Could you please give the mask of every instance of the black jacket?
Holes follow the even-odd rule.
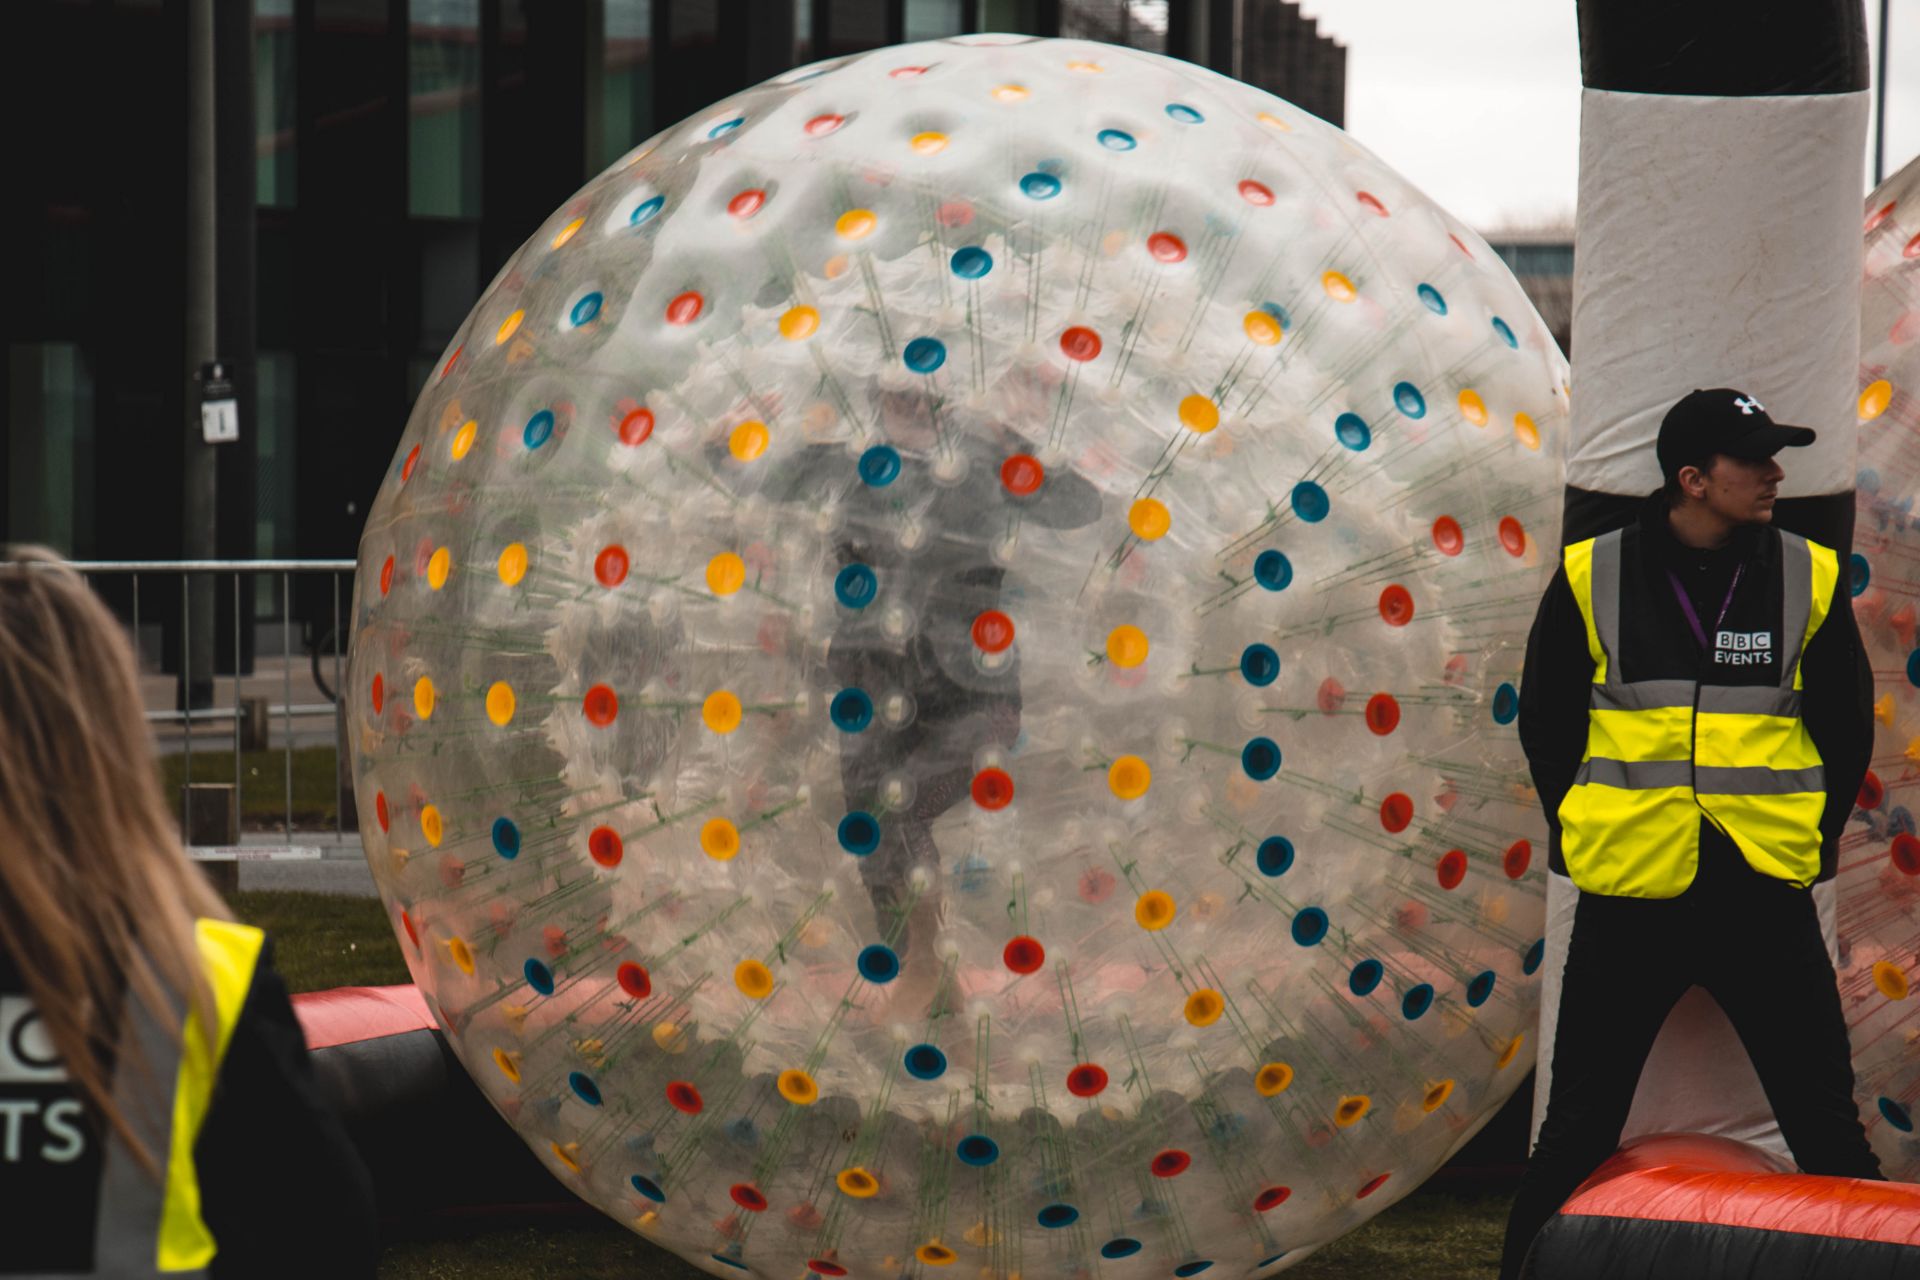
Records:
[[[317,1095],[306,1044],[282,980],[272,967],[270,939],[259,959],[194,1149],[204,1220],[218,1248],[208,1272],[214,1277],[308,1276],[371,1277],[377,1261],[374,1200],[369,1176],[339,1122]],[[99,1124],[78,1102],[56,1060],[44,1061],[45,1037],[28,1029],[32,1011],[16,964],[0,952],[0,1009],[12,1047],[0,1047],[0,1216],[8,1223],[0,1244],[0,1275],[90,1269],[104,1140]]]
[[[1661,634],[1663,653],[1687,652],[1704,658],[1668,580],[1669,569],[1681,577],[1704,628],[1711,632],[1723,603],[1734,614],[1765,626],[1767,596],[1779,579],[1777,533],[1763,526],[1744,527],[1724,548],[1706,554],[1679,543],[1670,532],[1663,494],[1648,498],[1622,551],[1637,562],[1623,565],[1623,645],[1631,645],[1631,629]],[[1588,652],[1585,625],[1563,567],[1556,572],[1540,604],[1528,642],[1519,706],[1519,733],[1551,831],[1550,866],[1565,875],[1557,813],[1585,753],[1593,664]],[[1821,881],[1834,875],[1838,839],[1851,812],[1872,754],[1872,675],[1852,613],[1847,564],[1843,556],[1827,618],[1802,656],[1803,720],[1824,765],[1828,799],[1822,820]],[[1731,840],[1702,819],[1701,867],[1746,866]],[[1731,683],[1726,672],[1715,673],[1710,682]],[[1737,568],[1740,578],[1730,600],[1728,591]]]

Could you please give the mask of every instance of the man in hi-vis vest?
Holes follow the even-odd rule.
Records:
[[[1835,550],[1771,527],[1782,449],[1812,443],[1814,431],[1774,423],[1755,398],[1728,388],[1691,392],[1665,415],[1656,448],[1666,487],[1647,498],[1634,525],[1566,547],[1530,634],[1520,705],[1520,734],[1552,832],[1551,865],[1581,890],[1567,949],[1547,1112],[1509,1221],[1502,1278],[1516,1280],[1532,1238],[1576,1187],[1616,1149],[1650,1048],[1671,1008],[1695,984],[1712,994],[1741,1038],[1797,1163],[1808,1173],[1880,1178],[1856,1108],[1846,1024],[1809,885],[1834,873],[1836,844],[1868,764],[1872,744],[1871,679],[1852,615],[1845,571]]]

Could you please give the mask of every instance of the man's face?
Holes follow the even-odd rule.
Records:
[[[1715,454],[1705,472],[1691,467],[1683,469],[1681,480],[1689,494],[1706,503],[1708,508],[1729,522],[1737,524],[1764,524],[1771,521],[1779,484],[1785,472],[1774,458],[1750,459]]]

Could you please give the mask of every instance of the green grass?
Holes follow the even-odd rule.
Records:
[[[561,1274],[573,1280],[688,1280],[706,1275],[612,1221],[593,1215],[532,1217],[491,1213],[430,1220],[389,1229],[380,1274],[390,1280],[515,1280]],[[1286,1272],[1287,1280],[1482,1280],[1496,1272],[1509,1195],[1423,1189]],[[409,978],[381,904],[374,899],[291,892],[252,892],[229,898],[238,917],[266,929],[275,938],[276,964],[292,991],[407,982]]]
[[[294,748],[292,755],[292,813],[295,829],[332,829],[337,807],[336,759],[332,746]],[[243,829],[280,829],[286,818],[286,754],[281,750],[244,751],[242,761],[240,822]],[[195,750],[192,754],[192,782],[233,784],[235,778],[233,750]],[[160,757],[162,784],[170,805],[179,806],[180,788],[186,779],[186,755],[177,753]]]
[[[327,894],[288,892],[249,892],[229,895],[228,902],[239,919],[267,930],[274,940],[275,966],[293,993],[343,986],[398,984],[411,980],[381,903],[376,899]]]
[[[496,1217],[435,1223],[430,1235],[420,1227],[389,1241],[382,1256],[381,1275],[389,1280],[512,1280],[539,1275],[566,1275],[572,1280],[689,1280],[706,1274],[609,1221],[584,1217],[520,1219],[503,1226]],[[1287,1280],[1485,1280],[1497,1271],[1509,1196],[1422,1190],[1283,1273]]]

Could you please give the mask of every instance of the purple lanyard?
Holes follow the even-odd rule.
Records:
[[[1707,635],[1700,618],[1678,574],[1669,567],[1668,576],[1677,600],[1702,651],[1709,650]],[[1727,613],[1744,569],[1744,564],[1737,566],[1715,620],[1714,628],[1717,632]]]

